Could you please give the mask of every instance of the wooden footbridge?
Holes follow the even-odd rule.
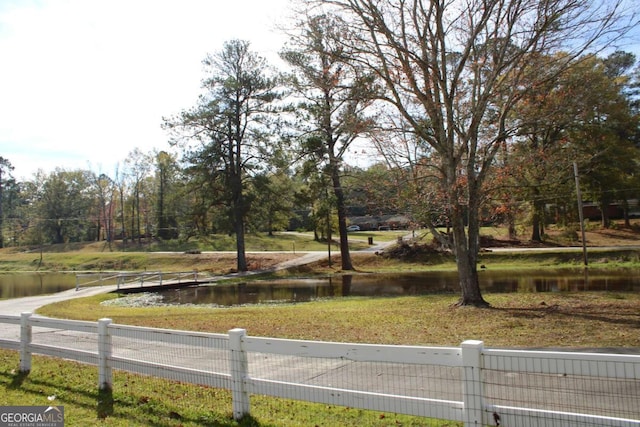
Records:
[[[183,287],[209,283],[217,279],[212,276],[197,271],[181,272],[166,272],[156,271],[154,272],[113,272],[91,273],[80,273],[76,274],[76,291],[83,287],[102,286],[111,286],[115,285],[117,291],[134,292],[152,291],[161,288]]]

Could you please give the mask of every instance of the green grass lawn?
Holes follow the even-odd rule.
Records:
[[[502,347],[640,347],[640,320],[637,315],[640,310],[640,294],[599,292],[557,293],[532,293],[485,294],[485,298],[494,306],[490,309],[454,308],[458,295],[440,295],[368,298],[364,297],[347,297],[296,304],[254,305],[225,308],[170,306],[148,307],[126,307],[100,304],[106,300],[119,297],[115,294],[104,294],[87,298],[74,299],[48,305],[38,310],[38,314],[53,317],[93,321],[106,317],[117,323],[151,327],[221,333],[237,327],[246,328],[249,335],[281,338],[388,344],[457,346],[464,340],[472,339],[483,340],[487,346]]]
[[[120,371],[113,372],[113,392],[99,392],[97,386],[97,367],[41,356],[33,356],[32,370],[27,376],[15,371],[19,363],[18,352],[0,350],[0,404],[4,406],[37,406],[64,405],[66,427],[106,426],[121,427],[146,426],[262,426],[266,427],[321,426],[443,426],[453,426],[458,424],[441,421],[430,421],[423,418],[361,410],[350,408],[255,396],[251,400],[251,416],[237,423],[232,417],[230,391],[143,376]]]
[[[131,308],[101,305],[102,301],[119,296],[105,295],[67,301],[44,307],[37,312],[46,316],[93,321],[108,316],[118,323],[154,327],[224,333],[235,327],[246,328],[249,335],[330,341],[418,345],[455,346],[468,339],[483,340],[486,347],[557,347],[570,348],[615,347],[640,348],[640,295],[633,293],[584,292],[572,293],[485,294],[493,309],[454,308],[458,295],[413,296],[386,298],[349,297],[326,301],[272,306],[262,305],[228,308],[151,307]],[[238,423],[231,418],[231,399],[227,391],[119,372],[115,372],[113,394],[98,394],[96,367],[35,355],[31,374],[25,376],[18,372],[18,352],[0,351],[0,405],[65,405],[66,426],[336,426],[452,426],[456,423],[348,408],[255,396],[251,400],[251,417]],[[97,251],[94,244],[68,251],[58,250],[43,253],[44,265],[51,270],[109,269],[182,271],[194,268],[225,272],[233,265],[234,255],[208,254],[196,255]],[[580,266],[581,252],[559,252],[555,253],[538,252],[518,253],[481,253],[481,261],[489,268],[548,268]],[[453,258],[447,255],[432,255],[417,259],[398,261],[370,254],[354,253],[354,263],[359,273],[455,268]],[[628,268],[634,275],[639,265],[638,250],[604,251],[592,250],[592,268]],[[23,253],[4,248],[0,253],[0,270],[11,271],[30,269],[39,261],[39,252]],[[340,274],[339,268],[325,260],[278,274],[287,275]],[[312,236],[295,236],[295,240],[280,235],[268,241],[262,236],[258,242],[276,242],[283,247],[295,243],[298,251]],[[253,258],[254,265],[276,264],[284,255]],[[397,239],[397,234],[375,232],[374,241]],[[370,232],[349,233],[353,241],[366,240]]]
[[[109,247],[103,242],[95,242],[45,246],[41,248],[8,248],[0,249],[0,271],[94,271],[115,270],[142,271],[146,270],[183,271],[198,269],[220,272],[228,272],[234,262],[229,259],[235,259],[236,244],[233,236],[217,235],[205,240],[156,242],[150,245],[129,244],[125,246],[120,242]],[[286,254],[292,257],[307,251],[328,251],[326,242],[315,241],[312,233],[276,233],[272,236],[262,233],[247,235],[246,242],[247,259],[256,259],[252,252],[268,252]],[[393,241],[404,232],[362,232],[349,234],[350,251],[355,252],[369,247],[367,237],[374,237],[374,242]],[[209,255],[200,257],[184,254],[188,251],[200,251]],[[330,250],[335,254],[339,252],[339,244],[334,240]],[[250,269],[265,267],[257,263],[257,265],[250,265]]]
[[[487,294],[486,298],[495,306],[491,309],[454,308],[455,295],[442,295],[418,297],[374,298],[349,297],[326,301],[274,306],[253,306],[218,309],[213,308],[161,307],[133,308],[108,306],[99,304],[118,295],[104,295],[67,301],[44,307],[37,313],[54,317],[93,320],[110,316],[116,323],[223,333],[235,327],[247,328],[248,335],[349,342],[449,346],[456,346],[466,339],[482,339],[487,347],[631,347],[640,348],[640,318],[640,295],[633,293],[594,293]],[[230,395],[227,391],[120,372],[115,372],[113,394],[100,394],[97,390],[97,368],[47,357],[34,357],[32,373],[25,376],[17,372],[19,361],[18,352],[0,351],[0,397],[3,405],[65,405],[66,426],[104,425],[109,426],[444,426],[460,425],[455,423],[351,408],[255,396],[251,400],[251,417],[239,423],[232,420]]]

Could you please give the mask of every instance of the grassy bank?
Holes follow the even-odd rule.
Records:
[[[0,272],[22,272],[39,271],[43,272],[118,271],[187,271],[198,270],[225,274],[234,270],[236,265],[236,256],[232,253],[209,253],[199,254],[144,252],[68,252],[66,253],[49,253],[44,255],[42,259],[32,253],[0,254]],[[257,270],[272,267],[278,263],[300,256],[293,253],[263,253],[259,255],[247,254],[247,261],[250,270]]]
[[[93,366],[45,357],[34,356],[32,370],[27,376],[18,373],[19,356],[17,352],[0,350],[0,405],[38,406],[63,405],[65,413],[65,427],[103,426],[108,427],[164,426],[187,427],[203,426],[230,427],[262,427],[343,426],[347,427],[388,426],[453,426],[462,425],[443,421],[430,421],[422,418],[333,406],[255,396],[251,400],[251,416],[239,422],[233,421],[231,410],[231,396],[228,391],[132,374],[118,371],[114,372],[113,393],[99,393],[97,387],[97,369]]]
[[[235,240],[231,235],[217,235],[209,238],[184,242],[176,241],[143,243],[129,242],[126,246],[120,241],[109,246],[104,242],[77,243],[36,247],[15,247],[0,249],[0,272],[41,271],[107,271],[111,270],[142,271],[185,271],[198,270],[221,274],[230,273],[235,267]],[[483,251],[480,255],[480,263],[489,268],[521,268],[570,267],[581,266],[583,262],[581,247],[565,247],[555,240],[549,242],[553,245],[553,252],[548,252],[548,248],[532,247],[525,241],[513,242],[504,240],[505,229],[485,228],[482,236],[488,236],[487,245],[513,245],[514,252]],[[400,236],[408,233],[403,231],[366,231],[349,233],[350,248],[355,268],[360,271],[399,271],[450,270],[455,268],[455,261],[451,255],[434,253],[420,254],[406,254],[400,259],[392,259],[358,251],[369,247],[367,243],[368,238],[373,238],[374,243],[393,242]],[[249,270],[267,269],[287,260],[298,257],[306,251],[327,251],[326,243],[314,241],[312,233],[275,233],[272,237],[265,234],[248,234],[246,244]],[[630,229],[594,230],[588,232],[589,262],[592,268],[626,267],[631,268],[640,268],[640,251],[626,246],[640,241],[640,226]],[[335,241],[331,248],[334,261],[330,267],[325,259],[289,274],[331,274],[339,271],[339,247]],[[416,236],[427,242],[431,240],[430,236],[416,232]],[[607,250],[602,247],[620,246],[624,249]],[[563,242],[574,245],[578,242]]]
[[[232,236],[218,235],[209,239],[185,242],[174,241],[162,242],[155,241],[150,244],[130,242],[126,246],[120,241],[110,246],[103,242],[97,242],[51,245],[40,247],[12,247],[0,249],[0,272],[41,271],[104,271],[111,270],[142,271],[146,270],[185,271],[196,269],[218,273],[227,273],[235,267],[235,241]],[[327,243],[314,241],[312,233],[277,233],[272,236],[264,234],[247,236],[246,247],[249,270],[268,268],[278,263],[298,256],[305,251],[327,251]],[[368,247],[368,238],[372,237],[376,243],[394,240],[404,232],[350,232],[350,251],[357,251]],[[333,242],[331,250],[335,254],[340,251],[337,243]],[[263,252],[258,256],[255,252]]]
[[[224,274],[234,271],[236,260],[235,253],[229,252],[190,254],[179,252],[174,253],[156,252],[92,252],[80,251],[45,253],[41,260],[38,254],[30,253],[13,253],[6,250],[0,250],[0,272],[57,271],[188,271],[197,270],[220,274]],[[479,262],[486,268],[501,269],[583,267],[583,256],[581,250],[558,248],[552,252],[532,249],[526,251],[502,252],[481,252]],[[433,253],[399,259],[388,258],[369,252],[352,252],[351,256],[357,272],[376,272],[450,270],[455,269],[455,261],[452,255]],[[640,249],[623,249],[613,250],[589,248],[589,266],[594,269],[619,268],[640,268]],[[247,254],[249,270],[261,270],[273,267],[282,262],[303,256],[301,252],[263,252]],[[332,255],[332,265],[325,259],[281,273],[290,275],[305,274],[331,274],[338,273],[340,269],[340,259],[338,250],[333,250]]]
[[[118,323],[163,328],[225,333],[236,327],[246,328],[249,335],[313,340],[414,345],[459,345],[463,340],[478,339],[493,347],[640,347],[640,320],[637,315],[640,310],[640,295],[633,293],[573,293],[485,294],[486,299],[495,307],[491,309],[454,308],[453,304],[457,299],[457,295],[439,295],[381,298],[348,297],[297,304],[260,305],[225,308],[168,306],[146,307],[126,307],[100,304],[106,300],[119,297],[113,294],[64,301],[41,308],[38,313],[46,316],[95,321],[105,316]]]

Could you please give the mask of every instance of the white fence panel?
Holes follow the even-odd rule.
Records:
[[[11,350],[20,350],[21,345],[20,341],[15,341],[3,339],[0,339],[0,348],[3,348]]]
[[[93,322],[55,319],[35,316],[31,316],[29,322],[32,327],[37,327],[55,329],[68,330],[88,333],[97,334],[97,323]]]
[[[490,417],[493,418],[493,414],[499,414],[500,418],[500,425],[512,427],[621,427],[636,427],[640,426],[640,421],[613,417],[601,417],[583,414],[579,414],[557,411],[536,410],[521,408],[516,408],[496,405],[490,409]]]
[[[0,348],[4,348],[12,350],[19,350],[21,345],[20,334],[20,329],[15,327],[2,327],[3,336],[0,340]],[[21,325],[21,318],[17,316],[7,315],[0,315],[0,324],[13,325],[17,326]]]
[[[402,396],[351,390],[347,390],[328,387],[306,385],[251,378],[248,380],[248,389],[249,393],[266,395],[290,399],[365,409],[408,414],[419,416],[450,420],[461,420],[464,407],[464,402]]]
[[[244,335],[242,339],[242,349],[252,355],[247,381],[248,393],[267,395],[327,404],[331,404],[451,420],[461,420],[464,406],[461,400],[430,398],[424,395],[436,391],[425,390],[432,373],[420,367],[425,366],[459,367],[463,364],[461,348],[361,344],[355,343],[336,343],[254,337]],[[385,377],[387,386],[380,390],[366,377]],[[280,378],[276,372],[286,365],[290,366],[285,375],[290,381]],[[344,380],[327,372],[342,372],[346,375],[358,377]],[[269,356],[274,354],[285,356],[278,361]],[[296,374],[297,366],[304,366],[301,372]],[[454,394],[461,399],[459,387]],[[317,362],[308,362],[309,359],[321,359]],[[415,369],[406,367],[415,364]]]
[[[0,323],[5,324],[9,324],[20,325],[21,321],[20,322],[20,317],[16,316],[8,315],[0,315]]]
[[[20,370],[29,371],[32,352],[98,365],[99,369],[99,387],[111,387],[111,369],[118,369],[180,381],[232,390],[234,418],[249,414],[249,398],[252,393],[307,401],[451,420],[463,420],[466,425],[496,425],[498,418],[504,426],[576,426],[640,426],[640,356],[607,354],[484,349],[481,341],[466,341],[459,347],[426,347],[336,343],[251,337],[243,329],[234,329],[227,334],[212,334],[111,324],[110,319],[102,319],[97,323],[43,318],[24,313],[20,316],[0,316],[0,323],[20,326],[19,339],[9,340],[11,331],[0,335],[0,347],[21,351]],[[33,343],[32,328],[39,328]],[[572,407],[569,400],[584,400]]]
[[[245,351],[306,357],[326,358],[365,362],[385,362],[415,364],[429,364],[445,366],[461,366],[461,349],[452,347],[430,347],[391,345],[381,345],[346,343],[322,342],[298,340],[292,340],[244,336],[243,341]]]
[[[227,389],[231,389],[231,376],[228,374],[205,372],[200,370],[161,364],[126,358],[113,356],[108,360],[112,368],[144,375],[159,377],[164,378],[169,380],[185,382],[212,387]]]
[[[640,356],[633,355],[568,352],[505,350],[484,349],[483,354],[483,373],[485,411],[486,421],[497,414],[505,425],[540,426],[640,426]]]
[[[627,378],[640,379],[640,366],[637,362],[639,356],[633,355],[590,353],[539,351],[507,350],[485,349],[483,353],[484,357],[484,368],[508,371],[516,371],[526,373],[537,373],[561,375],[576,375],[609,378]]]
[[[96,365],[98,360],[98,355],[97,351],[95,352],[84,351],[75,349],[46,345],[36,344],[28,344],[28,352],[76,361],[89,364]]]
[[[192,345],[223,350],[228,350],[228,335],[222,334],[203,333],[187,331],[181,331],[166,329],[139,327],[115,324],[109,324],[109,332],[111,336],[127,338],[148,341],[157,341],[165,344],[186,345]]]

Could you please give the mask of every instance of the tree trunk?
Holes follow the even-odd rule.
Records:
[[[236,208],[235,229],[236,234],[237,258],[237,272],[245,272],[248,270],[246,256],[245,243],[244,222],[243,215],[240,209]],[[240,213],[237,213],[239,209]]]
[[[138,245],[142,247],[142,242],[141,223],[140,201],[140,194],[138,189],[137,188],[135,193],[136,215],[136,230],[138,237]]]
[[[461,306],[490,307],[490,305],[482,298],[477,270],[477,264],[479,249],[479,193],[474,186],[478,185],[471,176],[467,185],[467,210],[460,200],[460,190],[457,186],[455,168],[451,169],[448,179],[448,196],[452,207],[451,212],[451,218],[453,237],[453,246],[461,291],[461,297],[456,305]],[[468,219],[468,231],[464,220]]]
[[[350,256],[350,253],[348,243],[347,220],[347,215],[344,197],[344,193],[341,186],[339,171],[335,161],[332,161],[331,176],[334,189],[334,193],[336,198],[336,205],[338,216],[338,220],[340,240],[341,262],[341,266],[342,270],[354,270]]]
[[[100,220],[101,214],[99,213],[98,215],[97,228],[95,240],[96,242],[100,242],[102,229]]]
[[[611,224],[610,216],[609,215],[609,208],[610,204],[609,201],[603,198],[603,200],[600,205],[601,215],[601,224],[602,228],[606,229],[610,228]]]
[[[515,221],[515,215],[511,212],[507,215],[508,235],[509,240],[513,241],[517,239],[517,233]]]
[[[532,232],[531,241],[538,242],[542,242],[542,233],[541,235],[542,221],[543,219],[541,214],[542,210],[539,202],[534,200],[532,204]]]
[[[247,266],[245,244],[245,232],[244,215],[245,211],[241,180],[239,176],[236,175],[231,177],[232,190],[234,195],[232,204],[233,220],[236,237],[237,259],[237,272],[246,272],[248,268]]]
[[[631,228],[629,212],[629,205],[628,201],[625,197],[622,202],[623,209],[624,225],[625,228]]]
[[[158,230],[157,233],[159,238],[163,240],[169,239],[169,232],[164,210],[165,210],[165,204],[164,200],[165,196],[165,173],[161,166],[159,169],[159,183],[158,200],[157,204],[158,208],[157,217]]]
[[[463,217],[453,219],[453,247],[456,258],[456,262],[461,290],[461,298],[456,305],[463,306],[489,307],[489,305],[483,298],[480,289],[477,268],[477,244],[469,240],[465,232],[464,219]],[[469,236],[473,239],[477,237],[473,237],[472,230],[470,225],[469,232]]]
[[[121,232],[122,236],[121,236],[123,244],[123,251],[126,247],[127,241],[126,228],[125,215],[124,192],[124,188],[120,186],[120,202],[121,224]]]
[[[233,203],[232,207],[236,238],[237,258],[237,272],[245,272],[248,270],[246,258],[245,241],[245,226],[244,222],[245,212],[245,202],[243,192],[243,186],[240,165],[236,163],[235,167],[236,169],[230,177],[230,182],[233,194]],[[237,155],[236,160],[240,158]]]

